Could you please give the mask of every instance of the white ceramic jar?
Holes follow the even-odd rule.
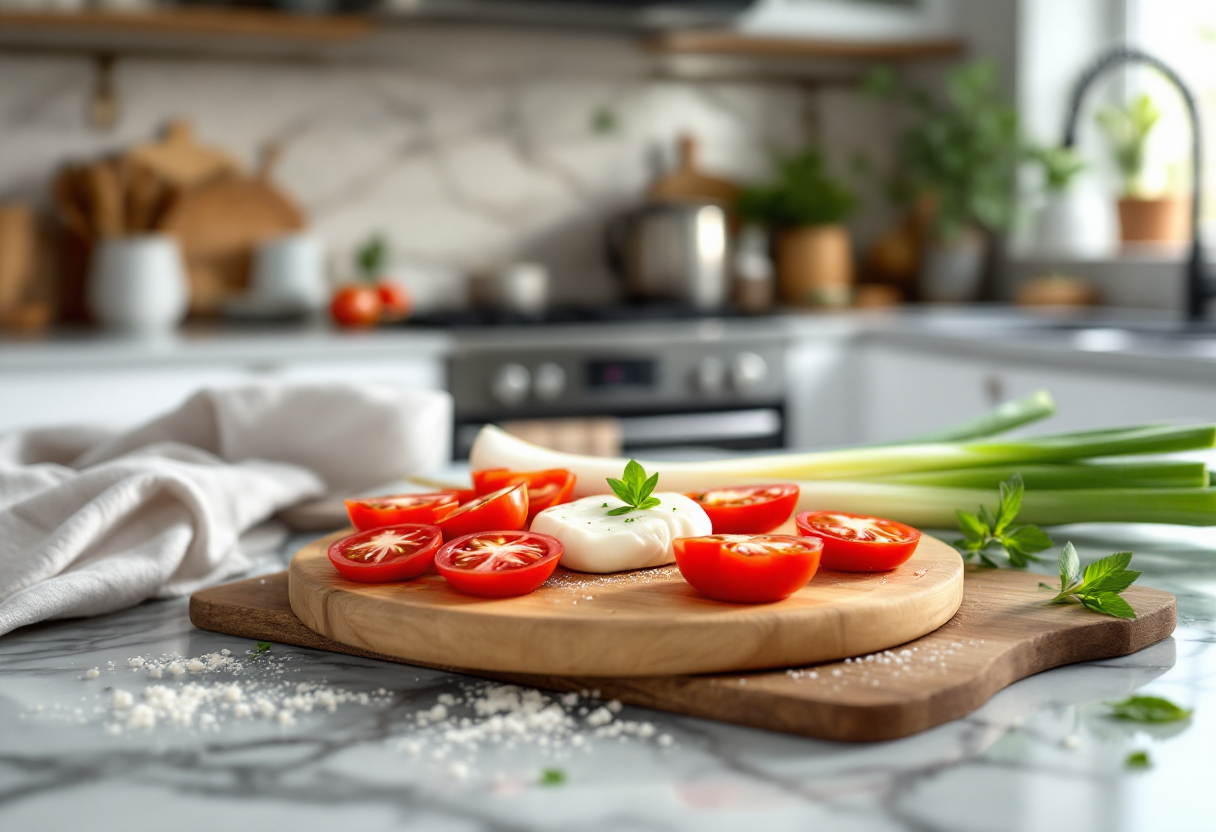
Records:
[[[101,240],[94,251],[87,290],[88,306],[98,323],[108,328],[138,333],[166,332],[180,324],[188,311],[189,288],[183,259],[176,239],[167,235],[147,234]]]

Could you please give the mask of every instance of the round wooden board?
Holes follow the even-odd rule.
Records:
[[[327,559],[326,547],[350,529],[311,543],[296,554],[289,567],[289,597],[293,612],[309,629],[349,646],[414,662],[489,671],[557,675],[642,676],[723,672],[804,665],[884,650],[930,633],[952,618],[962,602],[964,564],[954,548],[925,535],[912,559],[895,571],[868,575],[820,570],[806,587],[781,603],[756,605],[728,604],[707,599],[688,586],[675,566],[608,575],[594,575],[559,569],[545,585],[531,595],[494,601],[455,593],[437,573],[394,584],[361,584],[342,579]]]

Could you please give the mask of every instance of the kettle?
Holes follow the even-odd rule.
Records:
[[[680,302],[702,310],[723,308],[729,298],[728,216],[722,205],[690,202],[650,202],[610,222],[607,229],[607,250],[610,267],[623,280],[629,300]]]

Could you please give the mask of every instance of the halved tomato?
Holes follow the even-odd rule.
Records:
[[[548,535],[523,531],[487,531],[462,536],[443,545],[437,553],[435,562],[439,573],[459,591],[485,597],[507,597],[531,593],[547,580],[554,571],[563,552],[562,544],[555,538]]]
[[[470,501],[474,499],[478,496],[478,492],[474,489],[448,489],[441,493],[452,495],[459,505]]]
[[[528,498],[526,486],[521,483],[503,488],[460,505],[440,517],[438,523],[445,540],[451,540],[475,532],[501,530],[521,530],[525,528],[528,515]]]
[[[435,524],[437,517],[458,506],[458,498],[451,492],[404,494],[372,497],[361,499],[345,500],[346,509],[353,525],[360,531],[409,523]]]
[[[817,570],[823,543],[814,538],[803,538],[787,535],[716,535],[675,539],[674,552],[677,565],[685,579],[700,592],[716,600],[746,603],[762,603],[782,600],[805,586]]]
[[[374,583],[406,580],[418,576],[428,569],[442,543],[442,537],[438,526],[423,524],[404,524],[396,526],[367,530],[345,537],[331,544],[328,549],[328,556],[331,562],[344,577],[354,581]]]
[[[794,518],[800,535],[821,539],[824,544],[822,560],[824,567],[838,571],[857,572],[888,571],[897,568],[912,556],[922,535],[913,527],[890,520],[841,512],[817,511],[800,513]]]
[[[691,499],[698,503],[711,519],[713,532],[717,534],[763,534],[771,531],[786,521],[792,514],[799,496],[799,487],[795,484],[767,485],[731,487],[685,494]]]
[[[576,476],[567,469],[552,469],[530,472],[519,472],[504,468],[474,471],[472,475],[475,489],[478,494],[485,494],[506,486],[522,482],[527,485],[529,506],[528,523],[541,511],[555,505],[569,502],[576,482]]]

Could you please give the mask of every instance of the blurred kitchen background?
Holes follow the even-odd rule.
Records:
[[[1209,292],[1201,246],[1216,216],[1216,175],[1196,163],[1216,152],[1216,3],[1169,0],[326,0],[167,4],[141,0],[0,0],[0,429],[73,421],[133,424],[204,386],[258,378],[386,380],[451,390],[455,399],[454,453],[463,454],[476,425],[496,420],[545,443],[602,452],[680,446],[752,449],[890,440],[933,428],[1043,386],[1062,402],[1060,429],[1142,419],[1211,418],[1216,408],[1216,339],[1201,324]]]

